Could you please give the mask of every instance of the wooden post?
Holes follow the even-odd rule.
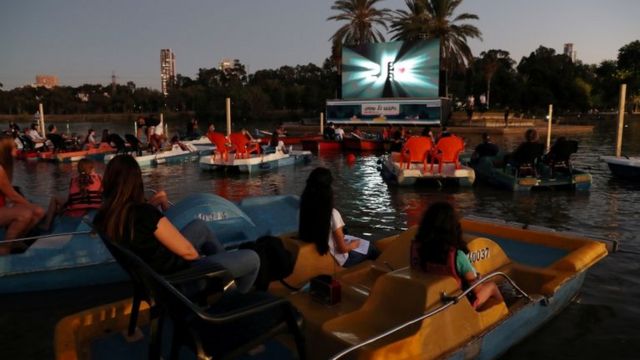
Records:
[[[320,114],[320,134],[323,134],[324,132],[324,114],[322,111]]]
[[[39,103],[39,115],[40,131],[43,136],[45,135],[45,124],[43,108],[43,104],[41,103]]]
[[[620,89],[620,93],[618,115],[618,127],[617,131],[616,152],[616,158],[621,156],[622,139],[624,124],[624,114],[626,95],[626,84],[621,84]]]
[[[551,144],[551,133],[552,121],[553,109],[553,105],[549,103],[548,122],[547,132],[546,147],[546,151],[549,152]]]
[[[226,121],[227,131],[227,135],[228,137],[231,133],[231,102],[230,98],[227,97],[226,100]]]

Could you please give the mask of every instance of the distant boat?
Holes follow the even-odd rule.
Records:
[[[381,140],[352,137],[346,137],[343,141],[343,146],[345,150],[358,151],[381,151],[385,150],[385,142]]]
[[[228,158],[223,158],[217,155],[211,156],[202,156],[199,162],[201,170],[215,170],[228,169],[235,170],[246,173],[252,173],[272,170],[280,167],[293,165],[310,161],[312,154],[308,151],[293,150],[288,153],[277,152],[268,154],[252,154],[248,157],[236,157],[235,153],[228,154]]]
[[[301,141],[302,147],[304,150],[316,152],[328,152],[341,151],[343,147],[342,141],[333,140],[317,139],[306,139]]]
[[[185,145],[187,149],[183,149],[179,144],[173,144],[170,150],[162,150],[155,153],[151,153],[145,152],[140,155],[134,155],[134,157],[140,166],[147,166],[165,164],[178,163],[188,161],[194,161],[199,157],[197,149],[191,145]],[[106,155],[103,161],[107,162],[117,155],[116,154]]]
[[[442,171],[439,164],[432,166],[429,164],[425,167],[423,163],[402,162],[400,153],[394,152],[389,155],[383,156],[380,161],[381,166],[380,169],[382,177],[388,182],[396,185],[407,186],[418,184],[448,185],[467,186],[473,185],[476,176],[474,170],[468,166],[462,165],[457,166],[455,163],[446,163],[442,164]]]
[[[508,165],[495,166],[494,163],[498,158],[502,161],[502,157],[492,157],[486,156],[480,158],[472,166],[479,181],[487,183],[499,188],[507,189],[513,191],[527,191],[546,188],[553,189],[572,189],[585,191],[590,189],[592,178],[590,174],[581,170],[569,167],[558,170],[554,170],[550,167],[541,163],[536,170],[532,168],[528,173],[519,172],[515,167]]]
[[[640,179],[640,157],[631,157],[623,156],[619,157],[613,156],[601,156],[600,159],[606,162],[613,175],[621,178],[634,179]]]
[[[606,162],[613,175],[618,177],[630,179],[640,179],[640,157],[634,157],[622,156],[622,143],[624,127],[624,114],[625,104],[626,84],[621,84],[620,89],[620,101],[618,111],[618,130],[616,144],[616,156],[601,156],[600,159]]]

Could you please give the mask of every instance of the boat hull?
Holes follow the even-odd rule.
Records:
[[[185,162],[196,161],[199,157],[197,150],[182,150],[179,148],[174,147],[171,151],[165,151],[153,154],[145,154],[134,157],[140,166],[154,166],[166,164],[176,164]],[[104,157],[104,161],[107,162],[117,155],[115,154],[111,154]]]
[[[337,152],[342,150],[343,143],[341,141],[329,140],[302,140],[302,146],[303,150],[315,152]]]
[[[385,143],[383,141],[375,140],[364,139],[352,138],[345,138],[343,141],[343,146],[345,150],[356,151],[384,151],[385,147]]]
[[[437,164],[432,168],[428,163],[426,172],[422,163],[412,163],[407,167],[405,163],[401,168],[399,160],[399,154],[393,152],[391,155],[382,158],[380,171],[382,176],[388,183],[401,186],[409,186],[419,184],[438,186],[448,185],[461,186],[467,187],[473,185],[475,178],[475,173],[473,169],[465,166],[456,169],[454,164],[444,164],[441,173]]]
[[[515,313],[505,319],[483,335],[471,341],[445,358],[452,359],[467,359],[471,357],[475,359],[486,360],[498,358],[510,348],[530,335],[554,317],[570,304],[571,300],[577,295],[583,284],[586,272],[582,272],[567,282],[550,298],[539,298],[520,309]]]
[[[640,179],[640,158],[634,157],[628,158],[624,157],[604,156],[600,158],[606,162],[610,170],[614,176],[622,178],[631,179]]]
[[[230,154],[228,160],[223,160],[218,156],[214,157],[201,157],[199,164],[201,169],[205,171],[224,170],[235,170],[244,173],[252,173],[270,171],[281,167],[308,162],[311,158],[311,153],[308,151],[293,151],[289,154],[276,153],[263,155],[253,155],[249,158],[243,159],[235,158],[235,154]]]
[[[546,189],[572,189],[580,191],[589,191],[592,181],[592,177],[590,174],[578,169],[572,169],[570,173],[560,173],[556,175],[517,177],[513,168],[509,166],[502,168],[496,168],[493,164],[493,158],[489,157],[479,159],[472,167],[479,181],[492,185],[496,187],[516,192],[525,192],[533,190]]]

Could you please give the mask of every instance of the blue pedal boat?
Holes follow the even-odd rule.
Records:
[[[128,277],[113,259],[98,237],[90,232],[90,217],[80,218],[64,217],[55,224],[53,234],[35,238],[33,243],[22,253],[0,256],[0,293],[16,293],[51,290],[103,284],[125,281]],[[195,219],[205,220],[226,247],[234,247],[244,242],[253,241],[263,235],[280,235],[297,231],[299,199],[292,195],[267,196],[246,198],[237,203],[231,202],[219,196],[211,194],[194,194],[184,198],[168,210],[166,215],[178,229]]]

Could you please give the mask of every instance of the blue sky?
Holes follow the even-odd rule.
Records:
[[[63,85],[110,82],[111,74],[115,70],[119,82],[133,81],[139,86],[160,87],[159,54],[161,48],[172,48],[176,55],[177,72],[193,77],[199,67],[214,67],[221,58],[237,58],[248,67],[250,72],[266,68],[309,63],[321,64],[330,52],[329,38],[340,24],[325,19],[333,14],[330,8],[333,1],[315,0],[208,0],[111,0],[107,1],[71,0],[44,1],[18,0],[4,2],[0,9],[0,80],[5,90],[31,83],[37,73],[57,75]],[[587,63],[598,63],[605,59],[616,59],[618,48],[640,37],[640,0],[466,0],[459,10],[476,14],[481,18],[474,23],[483,33],[484,41],[470,41],[474,55],[485,50],[499,48],[509,51],[516,62],[540,45],[554,48],[561,53],[564,42],[574,42],[578,58]],[[380,4],[391,9],[404,8],[404,0],[384,0]]]

